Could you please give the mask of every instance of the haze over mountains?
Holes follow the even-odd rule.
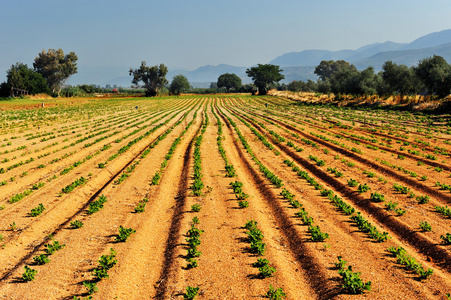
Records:
[[[313,72],[315,67],[323,60],[344,60],[353,64],[359,69],[364,69],[372,65],[378,72],[384,63],[389,60],[399,64],[404,64],[409,66],[416,65],[420,59],[436,55],[444,57],[448,63],[451,63],[451,29],[448,29],[423,36],[407,44],[388,41],[383,43],[377,43],[364,46],[356,50],[341,50],[337,51],[321,50],[307,50],[282,54],[269,62],[262,62],[262,64],[268,63],[280,65],[284,71],[285,79],[282,81],[287,83],[296,80],[306,80],[311,79],[316,81],[317,77]],[[209,87],[210,82],[216,82],[218,77],[222,74],[227,73],[234,73],[241,77],[244,83],[252,82],[244,72],[248,67],[233,66],[224,64],[216,66],[207,65],[191,71],[185,70],[170,69],[167,77],[170,82],[173,76],[180,74],[185,75],[194,87]],[[116,84],[120,86],[130,86],[132,77],[124,75],[105,82],[100,85],[111,84]]]

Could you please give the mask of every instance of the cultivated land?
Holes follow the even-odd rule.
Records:
[[[449,115],[433,116],[392,111],[310,106],[278,97],[224,96],[187,96],[178,98],[87,100],[48,108],[4,111],[0,116],[0,299],[83,299],[91,289],[93,299],[187,299],[187,287],[198,287],[196,299],[251,299],[265,297],[270,287],[282,288],[286,299],[446,299],[451,290],[451,200],[451,120]],[[344,279],[350,277],[361,285],[353,285]],[[260,267],[253,266],[259,258]]]

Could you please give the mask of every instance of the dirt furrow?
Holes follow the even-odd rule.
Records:
[[[370,202],[354,190],[343,184],[338,180],[293,152],[286,146],[281,143],[276,145],[287,155],[315,176],[330,186],[344,197],[350,200],[355,205],[363,211],[370,215],[379,222],[383,224],[397,235],[399,239],[404,241],[417,249],[417,251],[428,257],[432,258],[435,264],[448,272],[451,272],[451,255],[447,250],[419,232],[397,218],[391,215],[385,210],[378,207],[374,203]],[[267,134],[261,130],[255,123],[254,126],[264,134]],[[253,121],[248,119],[249,123]]]
[[[45,216],[38,218],[36,222],[32,224],[20,233],[13,243],[7,243],[4,249],[22,247],[18,245],[30,245],[25,247],[31,247],[31,251],[25,249],[21,250],[22,254],[18,255],[19,251],[5,251],[0,254],[0,261],[3,261],[2,265],[3,267],[1,281],[3,281],[11,276],[14,271],[26,261],[32,257],[42,246],[48,242],[44,237],[50,233],[54,236],[64,228],[68,226],[71,221],[86,210],[90,203],[96,199],[108,185],[112,183],[116,176],[120,174],[154,141],[159,137],[157,137],[150,142],[136,147],[135,153],[128,153],[115,163],[114,168],[112,166],[113,174],[106,174],[100,175],[91,181],[84,187],[73,192],[74,194],[67,195],[65,199],[70,201],[63,201],[59,203],[58,210],[49,210]],[[15,257],[5,256],[7,253],[15,253]],[[61,215],[61,211],[66,211],[65,216]],[[75,207],[74,203],[79,203]],[[35,234],[39,231],[40,235]]]

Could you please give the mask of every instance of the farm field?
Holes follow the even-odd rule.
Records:
[[[0,299],[236,299],[268,298],[273,299],[451,299],[451,247],[451,116],[371,109],[302,105],[295,101],[273,96],[210,95],[141,99],[98,99],[47,108],[2,111],[0,122]]]

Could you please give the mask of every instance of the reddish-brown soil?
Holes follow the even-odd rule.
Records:
[[[436,183],[450,184],[451,147],[447,142],[450,136],[444,125],[436,125],[441,131],[433,132],[425,125],[389,112],[374,115],[366,111],[335,111],[329,107],[298,106],[292,101],[277,97],[251,97],[242,95],[151,99],[99,100],[95,102],[74,103],[68,108],[46,108],[30,112],[8,112],[1,124],[0,167],[5,172],[0,174],[0,299],[82,299],[89,296],[83,282],[95,283],[98,289],[92,299],[183,299],[188,287],[199,287],[197,299],[252,299],[265,297],[270,287],[282,288],[286,299],[446,299],[446,294],[451,292],[451,247],[440,237],[450,233],[451,220],[436,212],[435,207],[449,205],[451,198],[450,190],[440,189]],[[354,222],[287,165],[287,160],[293,163],[356,210],[381,232],[387,232],[391,238],[384,242],[377,242],[358,228]],[[340,255],[365,282],[371,281],[371,291],[354,295],[346,292],[335,264]],[[291,192],[320,228],[330,236],[323,242],[313,242],[307,227],[296,214],[299,210],[280,195],[284,187]],[[422,281],[415,272],[407,270],[386,250],[390,247],[402,247],[425,269],[431,268],[434,273]],[[187,232],[193,224],[194,216],[200,221],[196,228],[203,230],[197,250],[201,252],[195,268],[187,268]],[[253,219],[264,235],[265,251],[263,257],[251,253],[244,224]],[[108,277],[98,281],[92,276],[101,256],[109,254],[112,247],[116,253],[117,262],[108,272]],[[202,190],[199,196],[193,195],[196,138],[200,135]],[[35,265],[33,258],[44,253],[45,246],[54,240],[65,246],[48,257],[51,261],[43,265]],[[242,182],[249,206],[241,209],[230,184],[235,181]],[[263,278],[252,264],[264,257],[275,270],[272,277]],[[229,178],[218,145],[218,119],[222,126],[221,140],[229,165],[233,165],[237,176]],[[279,189],[265,177],[257,161],[284,182]],[[126,242],[115,242],[120,226],[135,229]],[[103,195],[108,199],[97,213],[88,214],[89,205]],[[347,185],[350,178],[367,184],[371,190],[361,193]],[[34,280],[26,282],[22,279],[25,265],[37,271]],[[388,210],[385,206],[390,200],[406,211],[402,216]],[[89,180],[66,194],[62,189],[83,177]],[[393,183],[407,187],[414,197],[396,192]],[[375,203],[369,198],[375,192],[385,195],[385,202]],[[28,214],[41,203],[46,209],[38,216],[32,217]],[[433,228],[429,233],[418,228],[420,221],[427,221]],[[144,198],[148,199],[143,213],[136,213],[135,208]],[[27,190],[33,191],[13,204],[11,198]],[[76,220],[83,221],[83,227],[73,230],[70,224]],[[419,204],[417,196],[430,196],[429,203]],[[162,175],[158,185],[151,185],[157,171]],[[311,160],[312,156],[324,161],[323,167]],[[252,152],[244,148],[240,135],[245,139]],[[192,210],[193,204],[201,204],[199,213]],[[262,143],[263,136],[274,149],[270,149]],[[298,151],[288,145],[288,141],[304,150]],[[180,141],[174,149],[170,147],[178,137]],[[120,183],[116,182],[123,174],[129,175]],[[341,176],[333,175],[331,168],[341,172]],[[427,154],[436,156],[436,160],[426,159]],[[46,185],[33,190],[39,182]],[[384,121],[392,123],[391,130]],[[442,154],[434,153],[440,147]]]

